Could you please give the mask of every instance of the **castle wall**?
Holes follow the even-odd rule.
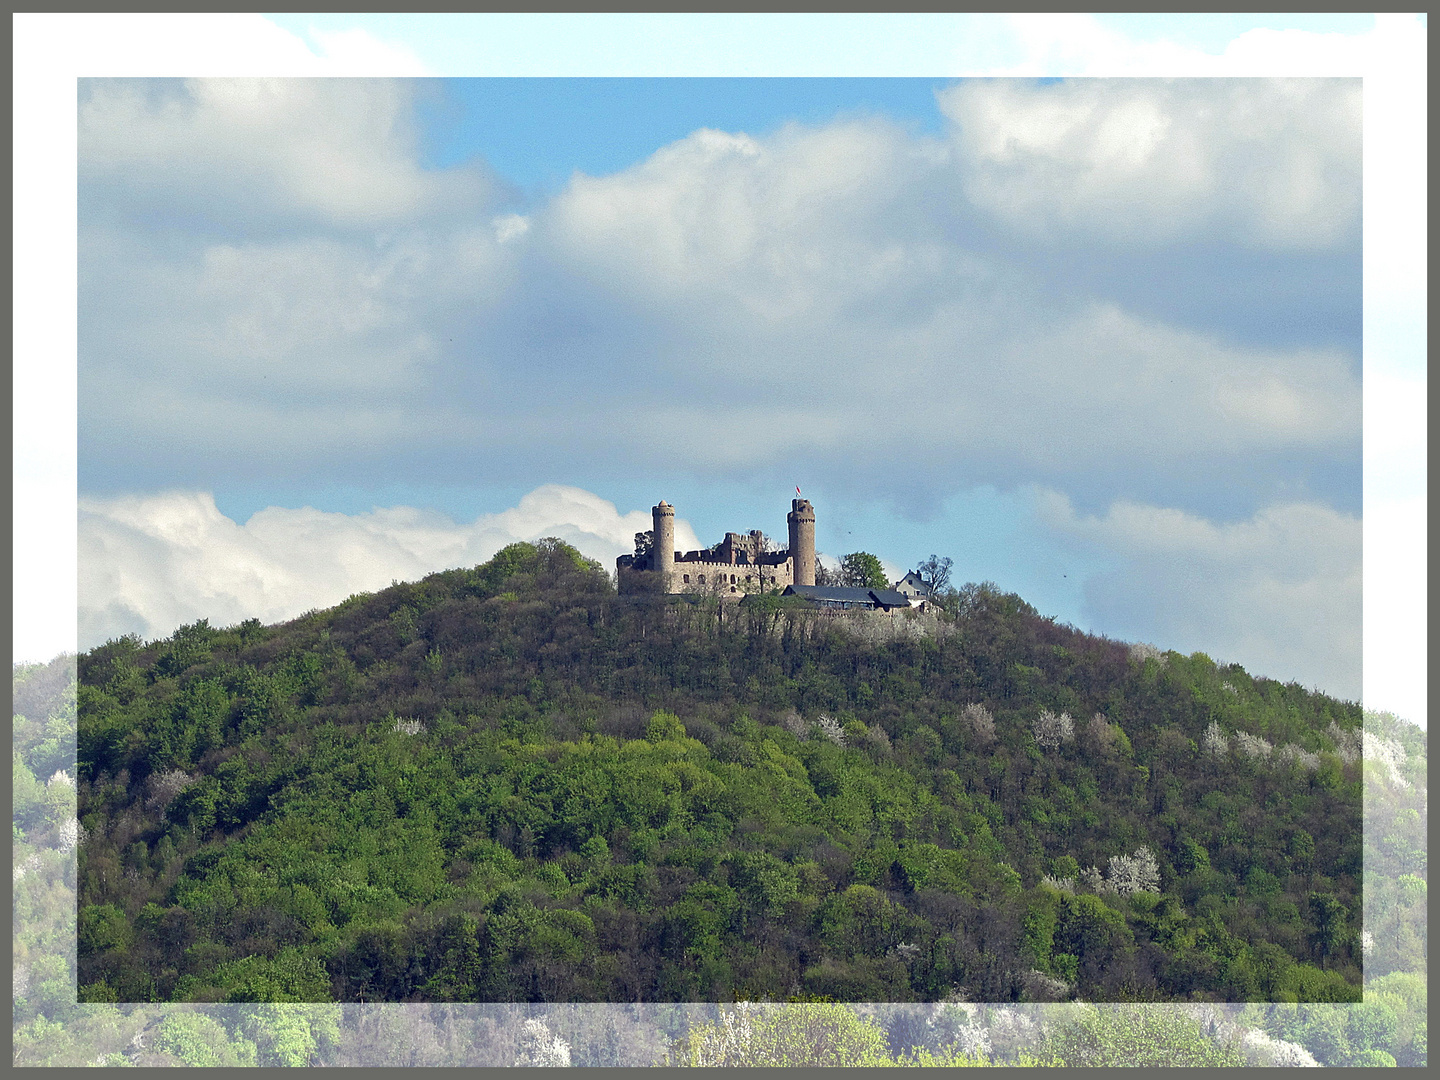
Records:
[[[618,583],[622,592],[635,583],[635,573],[654,573],[663,577],[666,592],[715,594],[736,597],[755,592],[778,592],[793,584],[815,583],[814,516],[809,500],[794,500],[788,520],[792,546],[786,551],[761,551],[760,532],[730,533],[715,548],[680,553],[674,550],[674,509],[662,500],[652,511],[654,544],[647,559],[625,554],[617,559]]]
[[[764,591],[779,591],[793,583],[789,557],[774,563],[744,565],[682,557],[676,561],[669,592],[684,592],[732,594],[741,595],[762,590],[762,581]]]

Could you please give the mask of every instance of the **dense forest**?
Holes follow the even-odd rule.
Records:
[[[1094,637],[1040,616],[1020,598],[982,584],[957,590],[934,615],[832,615],[761,596],[738,606],[704,598],[617,595],[607,574],[562,543],[514,544],[486,564],[363,595],[280,626],[189,624],[162,641],[115,640],[78,658],[78,982],[81,1001],[299,1002],[870,1001],[1358,1001],[1361,987],[1361,708],[1209,660]]]

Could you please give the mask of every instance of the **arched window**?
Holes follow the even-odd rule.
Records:
[[[702,575],[698,575],[698,584],[705,584],[706,580],[705,575],[701,574]]]

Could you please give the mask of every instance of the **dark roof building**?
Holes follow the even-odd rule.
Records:
[[[816,606],[838,609],[867,609],[889,611],[897,608],[908,609],[911,605],[909,598],[892,589],[875,589],[804,585],[790,585],[783,591],[782,596],[797,596]]]

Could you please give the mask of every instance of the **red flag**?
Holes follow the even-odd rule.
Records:
[[[801,489],[797,484],[796,489],[797,495],[798,497],[801,493]]]

